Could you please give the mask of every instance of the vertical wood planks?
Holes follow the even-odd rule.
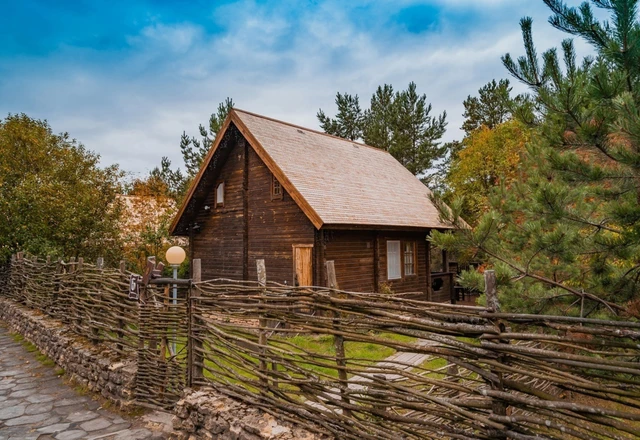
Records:
[[[425,248],[426,274],[426,297],[427,301],[432,301],[433,299],[431,284],[432,283],[431,274],[431,245],[429,240],[427,238]]]

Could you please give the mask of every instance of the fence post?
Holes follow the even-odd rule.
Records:
[[[350,404],[350,400],[347,395],[348,387],[348,377],[345,369],[347,364],[346,360],[344,344],[344,337],[339,334],[334,334],[334,345],[336,356],[336,362],[340,387],[341,401],[348,405]],[[335,265],[333,259],[325,263],[326,267],[327,281],[328,286],[331,290],[330,295],[339,299],[340,295],[336,290],[339,288],[335,271]],[[335,310],[333,313],[333,329],[338,331],[340,322],[341,314]],[[343,414],[350,417],[352,414],[349,409],[343,407]]]
[[[62,277],[64,270],[63,262],[61,258],[57,258],[57,262],[54,277],[54,289],[52,297],[52,301],[51,312],[53,317],[57,317],[58,313],[60,309],[59,304],[59,295],[61,287]]]
[[[258,342],[260,346],[259,350],[261,355],[259,362],[259,368],[262,375],[261,381],[264,385],[268,385],[268,381],[266,377],[268,373],[267,361],[265,357],[266,353],[266,346],[268,342],[267,337],[267,332],[266,328],[268,323],[263,310],[260,315],[259,324],[260,329],[259,332],[259,340]],[[257,259],[256,262],[257,267],[258,283],[262,288],[260,292],[260,304],[265,305],[266,283],[267,283],[266,270],[264,259]]]
[[[98,316],[105,316],[101,309],[102,299],[102,286],[103,284],[102,279],[103,275],[102,270],[103,270],[104,260],[102,257],[98,257],[96,261],[96,268],[98,272],[99,281],[95,285],[96,292],[92,296],[92,306],[90,307],[91,315],[91,319],[90,323],[91,329],[91,343],[97,344],[100,340],[100,329],[98,325],[96,325]]]
[[[500,306],[497,291],[497,284],[495,270],[486,270],[484,273],[486,299],[488,312],[491,313],[496,313],[500,312]],[[491,409],[492,413],[503,417],[507,415],[507,405],[502,401],[496,398],[492,398]],[[497,381],[490,382],[491,390],[504,391],[503,374],[500,370],[493,373],[498,377]],[[507,439],[506,433],[498,429],[488,429],[489,437],[497,439]],[[500,334],[505,330],[504,324],[494,318],[493,322]],[[504,362],[504,355],[498,355],[498,362]],[[506,341],[499,340],[501,343]]]
[[[18,252],[16,256],[17,262],[18,273],[16,286],[15,299],[16,300],[21,303],[25,303],[25,276],[26,278],[24,259],[24,252]]]
[[[187,338],[188,354],[187,360],[188,386],[193,387],[196,382],[204,377],[204,358],[202,352],[203,344],[199,334],[199,327],[202,323],[198,318],[197,303],[197,299],[200,295],[199,288],[190,284],[187,294],[187,316],[188,334]],[[201,259],[193,259],[191,264],[192,266],[192,283],[199,283],[202,277],[201,266]]]
[[[85,306],[83,310],[79,308],[77,313],[75,325],[77,333],[86,335],[86,333],[83,333],[82,328],[84,321],[88,321],[89,328],[91,328],[91,323],[90,306],[88,307]],[[74,271],[76,275],[75,274],[74,280],[76,284],[76,287],[80,287],[83,283],[81,279],[78,279],[83,270],[83,265],[84,261],[83,257],[78,257],[75,269]],[[80,290],[79,288],[76,291],[76,297],[72,301],[78,305],[79,300],[79,296]],[[86,292],[87,302],[90,297],[90,292]],[[86,316],[81,316],[84,314]]]
[[[378,411],[385,412],[389,408],[389,403],[387,399],[385,399],[386,395],[386,389],[384,385],[387,379],[384,374],[373,374],[370,388],[369,393],[376,401],[372,404],[372,408]]]
[[[124,319],[125,310],[123,305],[121,305],[125,302],[123,298],[120,302],[121,304],[119,310],[120,312],[117,321],[117,334],[118,342],[116,345],[117,351],[123,352],[124,347],[122,341],[124,337],[125,320]],[[123,278],[125,275],[125,269],[126,265],[124,260],[121,260],[119,266],[119,271]]]

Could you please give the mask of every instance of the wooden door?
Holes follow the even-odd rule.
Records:
[[[299,286],[313,286],[313,277],[312,254],[313,245],[293,245],[293,259],[294,281],[294,285]]]

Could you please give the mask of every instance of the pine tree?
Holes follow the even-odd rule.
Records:
[[[477,97],[468,96],[463,103],[465,110],[463,114],[465,120],[461,128],[469,135],[473,131],[483,126],[492,129],[498,125],[510,119],[512,115],[512,109],[514,102],[510,95],[511,89],[509,80],[503,79],[498,82],[494,79],[479,89]]]
[[[544,0],[553,13],[549,21],[556,28],[583,39],[594,47],[597,54],[578,63],[572,40],[563,40],[560,55],[557,49],[546,50],[539,58],[532,38],[532,19],[521,19],[525,54],[515,60],[508,54],[503,57],[503,64],[513,76],[530,87],[532,104],[537,112],[527,122],[534,124],[535,129],[520,171],[520,180],[508,188],[501,186],[489,197],[492,209],[480,218],[477,227],[457,235],[433,234],[434,243],[468,255],[473,253],[484,257],[498,272],[503,303],[512,309],[539,312],[549,312],[593,316],[598,313],[640,315],[640,26],[637,20],[637,0],[592,0],[592,4],[607,11],[611,18],[607,23],[597,21],[589,3],[585,2],[578,8],[569,8],[562,1]],[[453,213],[441,212],[454,223],[461,206],[457,200],[452,206]],[[470,273],[462,276],[467,284],[479,286],[480,276]]]
[[[392,85],[384,84],[383,86],[379,86],[371,99],[370,107],[365,113],[364,119],[366,122],[363,132],[363,139],[366,144],[389,151],[393,143],[393,135],[396,116],[395,97]]]
[[[337,93],[335,101],[338,111],[335,118],[328,118],[321,109],[318,111],[317,116],[323,130],[329,134],[351,140],[359,140],[362,136],[364,120],[364,116],[359,104],[359,99],[358,95],[353,96],[346,93]]]
[[[416,90],[416,84],[411,82],[405,91],[397,92],[395,98],[395,123],[393,128],[392,143],[388,151],[405,166],[408,170],[417,175],[426,173],[445,152],[438,140],[444,135],[446,128],[446,111],[434,118],[430,114],[432,106],[426,102],[426,95],[419,95]]]
[[[199,124],[199,131],[201,136],[200,140],[195,137],[189,137],[184,131],[181,137],[180,148],[184,161],[188,179],[193,178],[198,172],[205,157],[212,145],[217,133],[221,128],[230,110],[234,107],[234,103],[232,99],[227,96],[226,100],[218,105],[217,112],[210,116],[208,127]]]
[[[432,106],[426,102],[426,95],[419,95],[415,83],[411,82],[406,90],[394,93],[392,86],[387,84],[380,86],[372,96],[369,109],[362,111],[358,97],[339,93],[335,96],[338,112],[335,118],[328,118],[321,109],[317,114],[322,129],[327,133],[352,140],[363,139],[367,144],[387,151],[413,173],[429,179],[429,173],[437,161],[444,157],[446,149],[439,141],[446,129],[446,111],[438,116],[431,116]]]
[[[152,189],[153,195],[160,196],[165,196],[170,198],[179,204],[188,188],[189,179],[184,175],[180,169],[173,171],[171,168],[171,161],[166,157],[162,157],[160,167],[156,167],[150,171],[148,179],[150,185]]]

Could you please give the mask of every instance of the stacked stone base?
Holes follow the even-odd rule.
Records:
[[[94,344],[68,330],[68,325],[8,300],[0,299],[0,321],[13,331],[22,335],[56,363],[72,380],[105,397],[124,409],[134,404],[137,366],[133,360],[122,361],[114,351],[100,344]],[[186,389],[175,409],[173,439],[187,440],[206,439],[233,440],[326,440],[333,438],[305,430],[291,423],[280,421],[261,410],[225,396],[209,387],[196,391]]]
[[[202,388],[196,391],[185,390],[183,397],[177,404],[173,423],[174,427],[173,440],[202,440],[206,439],[229,440],[326,440],[334,438],[308,431],[291,423],[279,421],[271,415],[257,408],[252,407],[225,396],[210,388]]]
[[[49,317],[41,315],[34,311],[20,306],[10,300],[0,300],[0,320],[13,331],[20,334],[37,347],[39,351],[46,355],[65,371],[66,375],[76,382],[112,401],[122,408],[129,406],[133,401],[133,393],[135,385],[136,368],[135,361],[120,361],[118,355],[104,346],[92,344],[85,339],[65,329],[64,324]]]

